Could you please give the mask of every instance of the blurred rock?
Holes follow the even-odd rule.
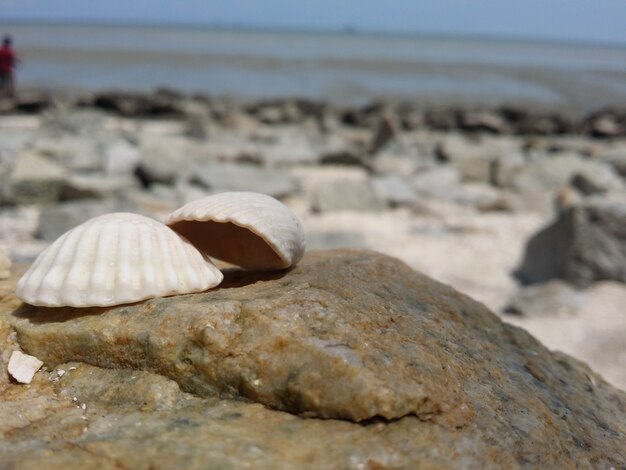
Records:
[[[2,248],[0,248],[0,280],[8,279],[11,274],[11,261]]]
[[[296,188],[295,183],[289,175],[281,170],[262,168],[252,165],[241,164],[237,165],[233,164],[208,163],[195,165],[192,172],[192,181],[214,192],[223,191],[251,191],[263,193],[279,198],[295,192]]]
[[[8,181],[4,181],[0,190],[0,201],[5,204],[19,205],[24,204],[50,203],[58,200],[69,175],[65,168],[52,160],[32,151],[23,151],[17,156],[12,170],[8,176]]]
[[[519,171],[518,175],[513,180],[513,186],[516,190],[527,193],[534,192],[546,193],[558,189],[571,181],[575,174],[585,175],[588,180],[595,181],[608,189],[620,187],[622,184],[619,179],[609,166],[603,163],[585,159],[575,154],[559,154],[555,156],[546,156],[531,162]]]
[[[37,238],[50,242],[55,240],[67,231],[93,217],[120,210],[114,200],[110,199],[106,199],[101,201],[90,200],[70,202],[46,206],[42,209],[36,234]]]
[[[517,293],[513,296],[504,311],[509,314],[527,316],[540,316],[569,315],[576,314],[581,308],[584,301],[584,295],[565,282],[558,280],[553,280],[543,283],[520,288]]]
[[[598,280],[614,280],[626,283],[626,203],[590,198],[578,205],[562,211],[556,220],[533,236],[527,243],[523,260],[516,272],[518,279],[525,284],[539,283],[552,279],[563,279],[579,287],[585,287]]]
[[[106,175],[129,175],[134,173],[141,160],[141,156],[138,148],[122,138],[107,145],[104,156],[104,167]]]
[[[396,176],[382,176],[372,178],[372,186],[378,199],[384,202],[391,207],[407,206],[410,207],[416,204],[418,200],[418,198],[414,190],[403,179]]]
[[[314,210],[319,212],[342,211],[378,211],[384,208],[383,202],[379,200],[369,181],[356,180],[352,179],[334,179],[320,183],[312,195],[312,202]]]
[[[61,191],[59,199],[62,201],[69,201],[83,199],[106,199],[104,198],[119,196],[123,191],[137,187],[140,183],[133,176],[127,175],[116,175],[110,176],[98,174],[74,174],[67,179]]]
[[[145,187],[148,187],[154,183],[158,183],[172,185],[179,179],[186,178],[190,168],[193,163],[190,154],[190,147],[185,139],[177,138],[150,137],[143,140],[140,147],[140,160],[135,170],[136,175]]]
[[[470,112],[472,111],[464,111],[460,117],[460,128],[464,130],[475,131],[483,131],[498,134],[507,133],[508,127],[503,118],[494,112],[480,111]]]

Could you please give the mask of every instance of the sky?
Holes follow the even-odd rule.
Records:
[[[150,23],[201,24],[242,27],[337,30],[352,29],[359,31],[469,36],[512,37],[626,45],[626,0],[177,0],[0,0],[0,22],[36,20],[41,21],[119,21],[137,23]]]

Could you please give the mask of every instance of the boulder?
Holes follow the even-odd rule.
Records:
[[[93,217],[120,210],[115,202],[111,199],[106,199],[101,201],[89,200],[68,202],[60,204],[48,205],[43,208],[40,214],[38,227],[35,234],[37,238],[50,242],[55,240],[67,231]]]
[[[503,134],[508,132],[509,130],[507,125],[503,118],[495,112],[485,111],[467,111],[460,113],[459,126],[461,129],[469,131],[479,131],[497,134]]]
[[[522,283],[527,284],[539,283],[552,279],[563,279],[579,287],[585,287],[598,280],[614,280],[626,283],[626,204],[623,199],[619,201],[590,198],[577,205],[562,210],[555,221],[538,232],[527,242],[523,259],[515,274]]]
[[[141,158],[139,150],[135,145],[123,139],[119,139],[107,145],[104,154],[104,169],[106,174],[111,175],[129,175],[134,173],[139,165]]]
[[[544,155],[531,162],[523,168],[519,172],[514,178],[512,184],[513,188],[522,193],[530,193],[534,192],[544,193],[556,190],[571,181],[576,174],[581,174],[586,178],[597,182],[608,189],[621,187],[622,183],[611,167],[601,162],[585,159],[578,155],[570,153],[561,153],[554,155]]]
[[[192,174],[192,181],[214,192],[225,191],[250,191],[263,193],[280,198],[295,192],[296,188],[295,183],[288,174],[280,170],[264,168],[247,164],[207,163],[195,165]]]
[[[7,204],[25,204],[48,203],[57,201],[68,176],[66,169],[54,161],[34,151],[23,151],[17,157],[7,182],[3,183],[0,197]]]
[[[321,212],[340,211],[376,211],[384,209],[383,201],[378,198],[369,181],[350,178],[332,178],[332,179],[321,183],[316,186],[311,196],[314,210]]]
[[[95,137],[87,138],[65,134],[60,136],[39,138],[33,141],[34,148],[41,154],[51,158],[70,171],[81,172],[98,172],[103,171],[105,166],[104,153],[106,146]]]
[[[67,201],[83,199],[102,199],[119,195],[124,191],[138,186],[139,182],[133,177],[129,175],[115,175],[111,176],[86,173],[88,174],[75,174],[70,176],[65,183],[61,191],[60,198],[61,201]]]
[[[0,248],[0,280],[3,280],[9,278],[11,273],[11,261],[2,248]]]
[[[537,284],[523,287],[519,289],[510,300],[508,305],[504,308],[505,313],[516,315],[542,317],[564,315],[572,315],[578,313],[584,302],[584,297],[582,293],[574,288],[569,284],[560,280],[552,280],[541,284]]]
[[[183,97],[176,92],[172,93],[167,90],[159,90],[151,94],[147,93],[120,91],[113,90],[97,93],[93,99],[93,106],[108,111],[127,117],[170,116],[181,117],[184,113],[180,102]]]
[[[418,202],[418,198],[415,192],[405,180],[396,176],[383,176],[372,178],[372,186],[378,199],[385,202],[389,207],[407,206],[412,207]]]
[[[146,187],[156,183],[172,185],[179,179],[186,176],[187,171],[190,166],[189,146],[184,139],[176,138],[161,138],[152,136],[143,140],[140,147],[140,161],[136,169],[136,174],[140,180]]]
[[[36,308],[19,304],[9,286],[0,285],[0,350],[19,350],[42,359],[50,372],[38,371],[29,387],[13,384],[1,376],[0,390],[2,413],[0,451],[5,466],[24,468],[110,467],[261,468],[574,468],[622,468],[626,463],[623,446],[626,429],[626,397],[583,364],[563,354],[551,352],[523,330],[502,322],[481,304],[407,267],[398,260],[366,251],[337,250],[307,254],[300,264],[287,272],[261,274],[227,269],[224,284],[208,292],[157,299],[113,308]]]
[[[439,161],[450,164],[459,171],[461,178],[465,181],[481,182],[501,186],[508,186],[514,174],[523,167],[525,161],[518,143],[513,139],[504,137],[500,138],[493,138],[470,139],[454,133],[442,140],[436,151]]]

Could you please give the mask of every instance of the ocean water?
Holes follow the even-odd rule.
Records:
[[[490,104],[506,102],[526,102],[589,109],[608,104],[626,105],[626,47],[505,40],[308,32],[231,30],[211,28],[91,25],[0,24],[0,33],[13,35],[16,49],[22,60],[17,77],[21,85],[49,88],[72,87],[87,89],[117,88],[146,90],[166,86],[187,91],[248,98],[266,98],[288,96],[328,99],[340,102],[366,101],[377,98],[432,102],[450,101]]]

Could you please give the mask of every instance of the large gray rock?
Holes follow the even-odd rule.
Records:
[[[556,190],[571,181],[576,174],[582,175],[586,178],[595,181],[607,188],[607,190],[621,187],[622,183],[610,166],[596,161],[586,159],[578,155],[566,153],[553,156],[545,155],[528,164],[513,180],[513,187],[520,192],[548,192]]]
[[[36,232],[36,236],[41,239],[50,242],[55,240],[64,233],[69,230],[93,217],[120,210],[119,205],[112,199],[106,199],[101,201],[91,200],[68,202],[60,204],[48,205],[43,208],[40,214],[39,223]]]
[[[437,154],[440,160],[449,164],[457,170],[464,181],[480,182],[503,186],[508,186],[513,177],[522,167],[525,163],[524,157],[517,141],[510,138],[486,138],[488,137],[470,139],[456,134],[452,134],[443,139],[437,150]]]
[[[335,178],[321,183],[315,187],[312,196],[312,202],[314,210],[321,212],[342,211],[376,211],[384,209],[383,201],[379,199],[368,180],[364,180],[347,178]]]
[[[372,180],[372,185],[378,199],[384,201],[389,207],[408,206],[413,206],[418,202],[418,198],[415,192],[405,180],[396,176],[384,176],[380,177],[374,177]]]
[[[295,269],[280,273],[249,273],[230,269],[222,286],[205,293],[156,299],[120,307],[83,309],[22,307],[12,294],[13,285],[0,284],[0,362],[5,365],[10,351],[20,349],[45,361],[50,373],[38,372],[29,388],[12,383],[0,367],[0,449],[5,467],[173,468],[423,468],[620,468],[626,465],[623,443],[626,432],[626,397],[581,363],[545,348],[525,331],[502,322],[479,303],[412,270],[397,260],[363,250],[309,253]]]
[[[515,275],[525,284],[538,283],[557,278],[564,279],[579,287],[584,287],[597,280],[613,280],[626,282],[626,202],[590,198],[580,204],[563,210],[558,216],[556,220],[533,236],[527,243],[523,260]]]
[[[192,170],[192,181],[214,192],[223,191],[250,191],[262,193],[277,197],[283,197],[296,191],[295,182],[288,174],[281,170],[265,168],[247,164],[233,164],[208,163],[196,165]]]
[[[118,139],[108,144],[104,152],[104,169],[107,175],[115,175],[132,174],[138,166],[141,160],[141,156],[138,147],[123,139]]]
[[[178,180],[187,176],[188,170],[192,162],[190,160],[190,146],[184,139],[176,138],[167,138],[149,137],[142,141],[140,149],[141,159],[136,171],[143,184],[148,186],[154,183],[159,183],[172,185]]]
[[[119,196],[126,190],[138,187],[139,181],[131,175],[113,175],[111,176],[99,174],[74,174],[68,178],[63,187],[59,198],[64,201],[87,199],[102,199]]]
[[[0,190],[0,200],[6,204],[25,204],[50,203],[58,200],[69,173],[65,168],[54,161],[36,152],[30,151],[23,151],[17,156],[12,170],[6,178]]]
[[[581,308],[584,301],[584,297],[581,292],[576,289],[566,282],[559,280],[552,280],[547,282],[523,287],[519,289],[510,300],[508,305],[505,308],[505,312],[513,315],[532,316],[540,317],[576,314]]]

